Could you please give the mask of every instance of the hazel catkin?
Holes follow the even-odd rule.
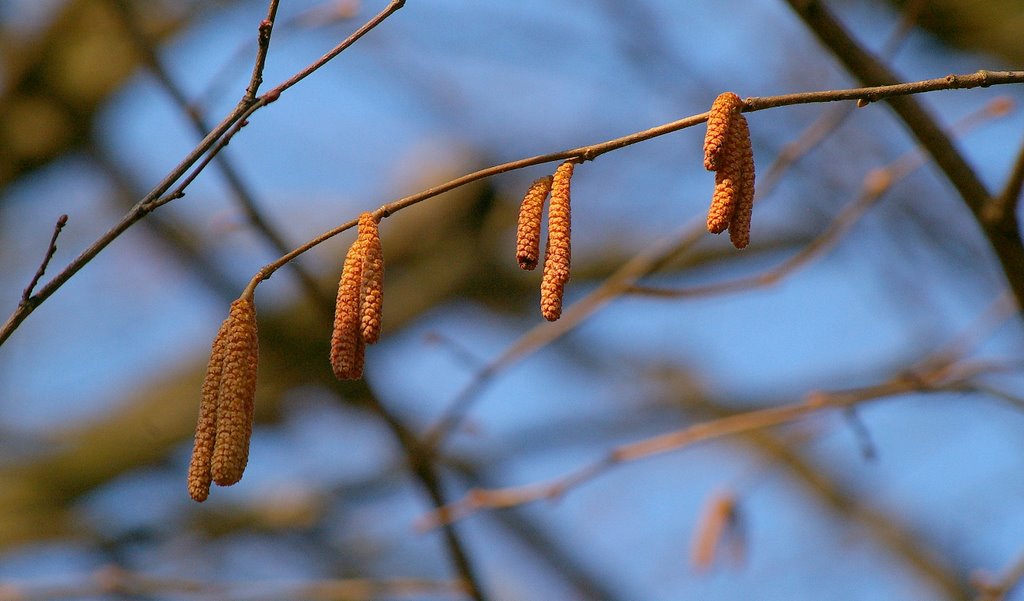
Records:
[[[541,306],[542,314],[549,322],[560,318],[564,286],[570,277],[571,249],[571,180],[575,165],[571,160],[561,164],[554,173],[551,188],[551,195],[548,211],[548,238],[546,246],[544,267],[541,288]]]
[[[715,179],[715,187],[707,217],[707,228],[709,232],[717,234],[728,229],[738,201],[742,184],[742,156],[738,147],[734,143],[724,147],[718,161],[718,168]]]
[[[330,360],[335,376],[340,379],[357,379],[361,377],[363,362],[361,355],[363,349],[360,328],[361,318],[359,304],[361,291],[363,258],[361,240],[357,237],[350,248],[345,259],[337,293],[335,318],[331,342]]]
[[[745,248],[749,243],[750,223],[753,205],[755,173],[749,127],[745,118],[740,112],[743,104],[737,95],[726,91],[716,98],[709,113],[704,148],[704,164],[707,169],[716,171],[715,188],[707,216],[707,230],[717,234],[729,229],[731,241],[736,248]]]
[[[737,122],[734,134],[736,138],[734,142],[740,156],[740,173],[739,177],[740,187],[735,203],[735,207],[729,223],[730,240],[737,249],[745,248],[749,244],[751,219],[754,199],[755,169],[748,125],[745,118],[741,115],[737,115]]]
[[[258,358],[258,336],[255,309],[251,298],[242,297],[232,303],[222,344],[223,362],[221,368],[219,394],[217,398],[215,438],[211,468],[212,480],[220,486],[228,486],[240,480],[247,464],[253,421]]]
[[[383,290],[384,260],[378,226],[372,213],[365,212],[360,215],[358,237],[360,241],[362,256],[359,303],[360,307],[360,324],[362,340],[367,344],[373,344],[380,338]]]
[[[536,268],[539,258],[539,245],[541,234],[541,223],[543,216],[543,207],[552,185],[553,178],[549,175],[538,179],[533,182],[523,199],[520,208],[517,230],[517,261],[522,270],[532,270]]]
[[[193,449],[188,472],[188,488],[191,498],[198,502],[202,502],[208,497],[212,480],[211,468],[216,430],[217,405],[220,388],[225,346],[224,341],[230,319],[226,319],[222,324],[212,345],[211,355],[201,390],[201,399]]]
[[[719,158],[723,155],[725,147],[729,138],[729,132],[734,122],[733,116],[738,114],[743,102],[737,95],[731,92],[724,92],[715,99],[709,112],[707,123],[707,130],[704,143],[704,165],[707,170],[718,170]]]

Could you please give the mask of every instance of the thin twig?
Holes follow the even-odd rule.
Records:
[[[540,500],[554,500],[616,466],[684,448],[705,441],[787,424],[827,410],[844,409],[882,398],[898,396],[914,392],[925,393],[955,390],[966,380],[949,379],[950,370],[944,366],[928,372],[903,372],[877,385],[840,391],[811,393],[801,402],[748,412],[700,423],[672,432],[616,447],[600,459],[548,482],[496,489],[472,489],[460,500],[428,514],[419,520],[418,525],[421,529],[430,529],[462,519],[480,510],[513,507]],[[966,377],[978,376],[977,370],[967,370]]]
[[[25,305],[29,303],[33,292],[40,279],[42,278],[49,263],[57,250],[56,243],[61,231],[68,221],[68,215],[62,214],[56,221],[47,250],[39,267],[28,285],[23,292],[19,305]]]
[[[934,119],[914,98],[908,96],[888,97],[888,103],[918,141],[930,154],[972,213],[994,251],[1010,287],[1013,291],[1020,307],[1024,307],[1024,242],[1021,238],[1015,213],[1005,211],[1002,219],[995,223],[985,220],[985,208],[991,202],[991,194]],[[790,6],[818,38],[863,85],[898,85],[899,79],[880,61],[858,43],[820,0],[786,0]],[[987,87],[991,84],[988,71],[979,71],[967,85]],[[946,78],[954,88],[961,84],[960,76],[950,75]],[[864,100],[873,101],[880,99],[869,95]]]
[[[182,87],[164,66],[140,23],[132,3],[127,0],[114,0],[114,5],[124,24],[126,30],[144,59],[147,66],[170,97],[186,116],[200,138],[211,128],[188,99]],[[239,206],[251,225],[266,239],[277,253],[286,253],[290,247],[281,233],[264,217],[252,192],[225,153],[217,153],[216,161]],[[259,33],[257,66],[246,92],[246,99],[253,99],[261,79],[262,68],[269,46],[270,35],[277,9],[276,3],[270,7],[267,19],[260,24]],[[291,265],[311,304],[330,316],[334,308],[330,298],[323,294],[312,275],[298,263]],[[203,168],[209,161],[205,161],[200,164]]]
[[[184,196],[184,188],[180,187],[171,197],[163,198],[169,189],[213,148],[223,149],[224,144],[219,142],[230,131],[237,131],[240,127],[235,127],[239,121],[248,117],[256,110],[278,99],[283,91],[291,87],[323,66],[404,5],[404,0],[392,0],[386,8],[329,52],[278,86],[253,100],[243,97],[235,108],[202,139],[192,151],[162,179],[153,190],[138,202],[123,216],[119,222],[101,236],[66,266],[63,270],[41,288],[27,303],[19,305],[0,328],[0,347],[17,328],[37,307],[54,293],[113,241],[153,210],[169,201]],[[272,26],[272,18],[260,23],[260,47],[257,51],[254,71],[247,90],[258,88],[262,75],[260,67],[265,59]],[[272,15],[279,0],[272,0],[267,14]],[[195,173],[189,179],[190,183],[199,173]],[[204,166],[210,162],[208,157],[204,162]]]

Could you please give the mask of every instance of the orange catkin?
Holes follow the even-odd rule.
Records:
[[[731,241],[736,248],[745,248],[749,243],[750,224],[754,195],[754,164],[748,123],[740,111],[744,103],[738,96],[730,92],[725,92],[716,98],[709,113],[704,149],[704,164],[707,169],[716,171],[715,187],[707,217],[707,230],[717,234],[729,229]]]
[[[381,328],[383,289],[384,261],[378,226],[372,213],[365,212],[360,215],[358,236],[362,252],[362,258],[360,278],[360,320],[362,340],[367,344],[373,344],[379,339]]]
[[[541,304],[542,314],[548,321],[554,321],[560,317],[564,286],[570,277],[571,247],[571,219],[570,196],[571,181],[575,163],[568,161],[561,164],[554,173],[551,188],[551,197],[548,210],[548,236],[541,289]]]
[[[564,282],[557,279],[545,277],[542,281],[541,288],[541,311],[544,318],[549,321],[555,321],[561,316],[564,293]]]
[[[724,92],[715,99],[709,112],[707,123],[707,130],[704,145],[704,165],[707,170],[719,170],[718,163],[729,138],[729,131],[733,124],[733,116],[737,114],[742,106],[742,100],[735,94],[731,92]]]
[[[547,197],[552,185],[552,176],[549,175],[535,180],[523,198],[520,209],[517,231],[517,260],[522,270],[532,270],[536,268],[539,258],[539,246],[544,202]]]
[[[202,502],[208,497],[212,480],[211,467],[216,431],[216,414],[225,349],[224,342],[230,319],[226,319],[221,326],[213,343],[210,358],[201,391],[201,401],[192,454],[188,472],[188,488],[190,496],[197,502]]]
[[[707,230],[712,233],[721,233],[728,228],[736,208],[742,185],[742,155],[739,148],[733,143],[723,148],[724,152],[720,155],[715,180],[715,187],[707,217]]]
[[[253,421],[258,358],[258,335],[255,309],[251,298],[242,297],[232,303],[222,344],[223,359],[216,411],[216,426],[211,471],[213,481],[221,486],[228,486],[239,481],[247,464]]]
[[[739,249],[745,248],[749,244],[751,219],[754,199],[755,169],[748,124],[742,115],[736,115],[737,121],[735,132],[735,139],[732,143],[737,147],[740,158],[740,189],[736,199],[735,209],[731,217],[729,225],[730,239],[734,246]]]
[[[362,355],[363,348],[360,330],[361,315],[359,305],[361,290],[363,256],[361,242],[358,236],[346,255],[340,280],[336,302],[336,310],[331,343],[331,362],[334,373],[338,379],[357,379],[361,377],[363,364]]]

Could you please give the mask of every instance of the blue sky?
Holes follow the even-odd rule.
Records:
[[[613,2],[525,2],[498,4],[410,0],[405,8],[345,54],[258,114],[227,150],[270,217],[294,244],[406,193],[487,164],[597,142],[703,111],[722,89],[755,96],[853,85],[780,2],[644,3],[645,10],[624,11]],[[502,372],[479,399],[470,418],[474,431],[457,435],[451,446],[466,457],[492,457],[491,482],[510,486],[553,477],[600,457],[611,445],[683,426],[693,417],[658,394],[653,372],[665,366],[691,377],[699,389],[727,403],[793,402],[809,391],[873,383],[966,327],[999,293],[1003,282],[981,237],[936,169],[928,166],[897,185],[833,252],[768,290],[698,300],[618,299],[564,339]],[[790,473],[746,444],[722,441],[617,468],[555,504],[540,503],[523,510],[622,599],[920,599],[935,593],[861,522],[842,519]],[[257,429],[246,479],[202,506],[189,505],[183,484],[189,441],[163,464],[124,475],[75,507],[84,524],[110,531],[153,528],[157,540],[129,547],[122,560],[135,570],[189,578],[299,580],[335,576],[339,565],[321,549],[365,549],[339,563],[372,577],[445,577],[447,567],[437,535],[416,535],[411,525],[425,510],[424,498],[401,472],[398,451],[373,417],[336,403],[329,392],[313,386],[286,393],[282,422]],[[30,317],[0,351],[0,422],[5,430],[39,437],[105,416],[150,382],[204,355],[227,306],[137,227],[121,238]],[[894,517],[961,572],[1001,569],[1021,552],[1021,411],[979,394],[949,394],[877,402],[858,411],[879,454],[867,463],[847,422],[830,414],[781,430],[781,435],[865,506]],[[603,156],[578,168],[574,184],[574,261],[592,264],[610,247],[636,253],[704,211],[714,180],[700,165],[701,128],[692,128]],[[462,298],[435,307],[369,351],[367,376],[384,401],[421,428],[429,424],[472,376],[473,367],[428,337],[439,332],[482,360],[492,359],[540,319],[529,296],[513,316]],[[83,156],[65,158],[4,191],[0,306],[13,307],[37,264],[57,214],[69,214],[51,274],[118,219],[110,183]],[[814,233],[856,195],[864,174],[912,148],[912,142],[881,104],[857,111],[821,148],[796,165],[754,213],[754,240]],[[98,123],[100,140],[139,182],[151,186],[194,145],[193,131],[150,76],[140,73],[107,105]],[[184,222],[238,288],[275,254],[249,230],[214,168],[163,211]],[[266,7],[242,1],[210,10],[161,51],[164,62],[192,95],[200,94],[253,32]],[[468,519],[463,529],[495,599],[571,598],[565,584],[487,515]],[[688,564],[689,540],[708,494],[723,488],[736,490],[747,529],[748,564],[696,576]],[[296,535],[247,531],[210,542],[188,524],[207,513],[249,507],[284,493],[327,506],[312,542]],[[91,571],[108,560],[89,542],[56,541],[0,556],[0,577],[51,583]],[[265,76],[271,86],[318,56],[383,3],[366,1],[353,22],[276,32]],[[998,188],[1016,154],[1024,119],[1018,111],[957,141],[985,182]],[[893,62],[907,80],[1004,67],[995,58],[951,51],[924,33],[914,32]],[[750,114],[759,174],[826,106],[800,106]],[[833,3],[858,37],[877,50],[897,18],[877,3]],[[1019,86],[936,94],[922,100],[949,124],[1002,94],[1024,102]],[[728,279],[771,266],[786,255],[775,253],[667,275],[656,282],[669,285]],[[231,110],[248,76],[248,56],[236,62],[208,110],[212,118]],[[988,357],[1020,360],[1020,325],[1009,321],[978,351]],[[508,216],[528,182],[550,170],[540,167],[492,178]],[[260,311],[286,306],[298,295],[293,278],[283,273],[258,288]],[[316,272],[333,273],[350,238],[325,243],[302,261]],[[30,2],[0,13],[18,27],[31,27]],[[349,487],[366,479],[385,492],[348,501]],[[567,298],[577,301],[595,284],[573,280]],[[314,5],[285,1],[280,21]],[[726,242],[708,237],[697,250],[724,251]],[[999,384],[1019,394],[1022,381],[1013,373]]]

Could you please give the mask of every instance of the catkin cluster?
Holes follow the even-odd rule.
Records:
[[[340,379],[359,379],[363,374],[365,345],[377,342],[380,336],[383,293],[384,260],[377,221],[370,212],[363,212],[359,218],[357,238],[350,248],[345,259],[338,289],[330,358],[334,374]]]
[[[541,311],[544,318],[552,322],[560,317],[565,286],[570,276],[571,249],[570,238],[571,231],[570,186],[575,163],[569,160],[561,164],[553,175],[535,180],[522,200],[517,231],[517,261],[523,270],[532,270],[537,266],[539,258],[542,216],[544,202],[550,191],[550,200],[548,210],[548,230],[541,288]]]
[[[717,234],[729,229],[731,242],[737,249],[748,246],[754,194],[755,171],[748,123],[741,113],[743,102],[735,93],[725,92],[716,98],[710,109],[704,146],[704,168],[716,171],[715,188],[707,217],[707,227],[709,232]]]
[[[251,297],[242,297],[232,302],[228,316],[221,326],[213,343],[210,359],[201,391],[201,401],[193,451],[188,474],[189,495],[200,503],[208,497],[211,481],[221,486],[228,486],[240,481],[247,462],[253,422],[258,356],[258,339],[255,308]]]

